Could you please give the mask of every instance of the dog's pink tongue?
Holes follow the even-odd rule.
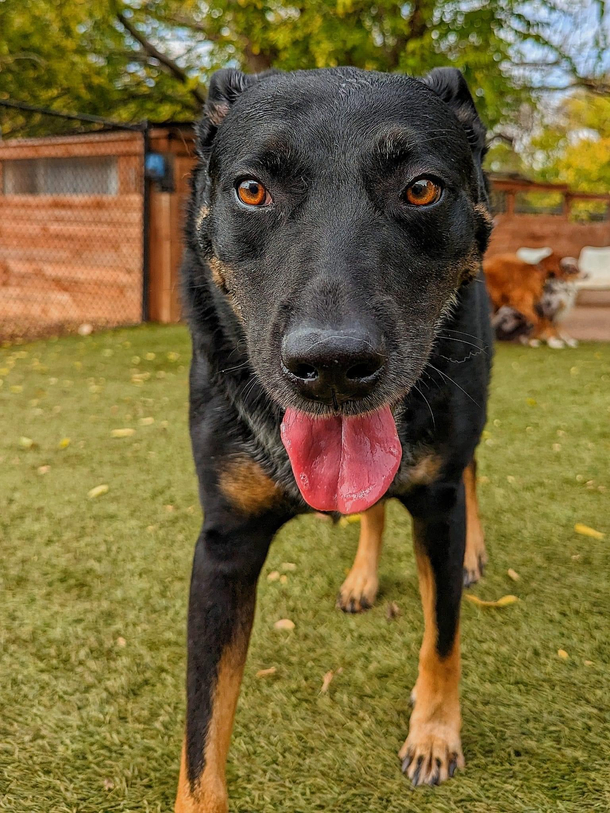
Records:
[[[286,411],[281,428],[281,436],[289,457],[297,484],[305,501],[315,509],[323,511],[336,511],[347,514],[363,511],[375,504],[388,489],[400,465],[402,450],[390,408],[385,407],[375,412],[360,416],[319,418],[291,409]]]

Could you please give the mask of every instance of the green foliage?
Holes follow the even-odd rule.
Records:
[[[533,137],[527,151],[527,158],[541,180],[568,184],[573,190],[604,193],[610,191],[610,98],[592,96],[579,92],[567,98],[560,107],[552,122]]]
[[[535,43],[556,59],[553,64],[572,65],[544,35],[541,15],[551,19],[556,10],[554,0],[542,0],[527,16],[518,0],[460,3],[449,0],[413,0],[404,4],[387,0],[259,0],[130,0],[74,0],[68,3],[55,0],[0,0],[0,96],[70,111],[100,114],[128,122],[140,119],[192,118],[197,115],[210,72],[221,65],[236,64],[251,72],[269,68],[292,69],[344,65],[422,75],[434,66],[452,64],[462,69],[475,94],[485,122],[492,127],[512,119],[522,102],[530,98],[530,89],[516,75],[511,64],[522,59],[522,45]],[[43,127],[31,117],[3,112],[4,135],[30,133]]]

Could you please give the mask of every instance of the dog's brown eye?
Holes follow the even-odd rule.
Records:
[[[251,206],[261,206],[271,202],[271,198],[266,188],[259,181],[252,179],[248,179],[239,183],[237,187],[237,194],[240,201],[245,204]]]
[[[442,193],[442,189],[438,184],[431,180],[426,178],[421,178],[410,185],[406,191],[406,199],[408,203],[417,206],[427,206],[437,202],[440,198]]]

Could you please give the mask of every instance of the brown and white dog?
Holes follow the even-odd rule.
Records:
[[[563,347],[565,343],[573,346],[574,340],[560,333],[558,324],[567,314],[574,303],[576,296],[575,281],[580,273],[577,260],[570,257],[560,257],[550,249],[531,250],[523,249],[515,254],[499,254],[484,260],[484,267],[488,289],[495,315],[503,308],[509,308],[521,315],[530,326],[530,342],[535,345],[544,340],[553,348]]]

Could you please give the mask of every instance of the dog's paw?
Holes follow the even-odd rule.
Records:
[[[570,337],[569,338],[565,338],[564,340],[568,347],[572,348],[576,348],[579,346],[579,342],[575,339]]]
[[[565,342],[561,339],[554,337],[550,337],[547,341],[548,346],[552,349],[563,349],[565,346]]]
[[[485,549],[484,542],[482,542],[476,546],[471,547],[467,546],[464,559],[463,570],[463,585],[467,588],[478,582],[483,577],[488,560],[488,556]]]
[[[463,584],[466,589],[478,582],[483,577],[488,559],[487,554],[483,554],[464,562],[463,573]]]
[[[539,339],[538,339],[533,338],[528,341],[529,346],[535,348],[540,347],[541,343]]]
[[[414,787],[425,785],[438,785],[452,777],[457,769],[463,769],[465,764],[459,734],[453,735],[447,732],[428,730],[423,726],[417,731],[410,733],[399,753],[402,771],[411,781]]]
[[[340,589],[337,601],[337,607],[347,613],[359,613],[371,608],[375,601],[378,589],[378,579],[376,574],[353,568]]]

